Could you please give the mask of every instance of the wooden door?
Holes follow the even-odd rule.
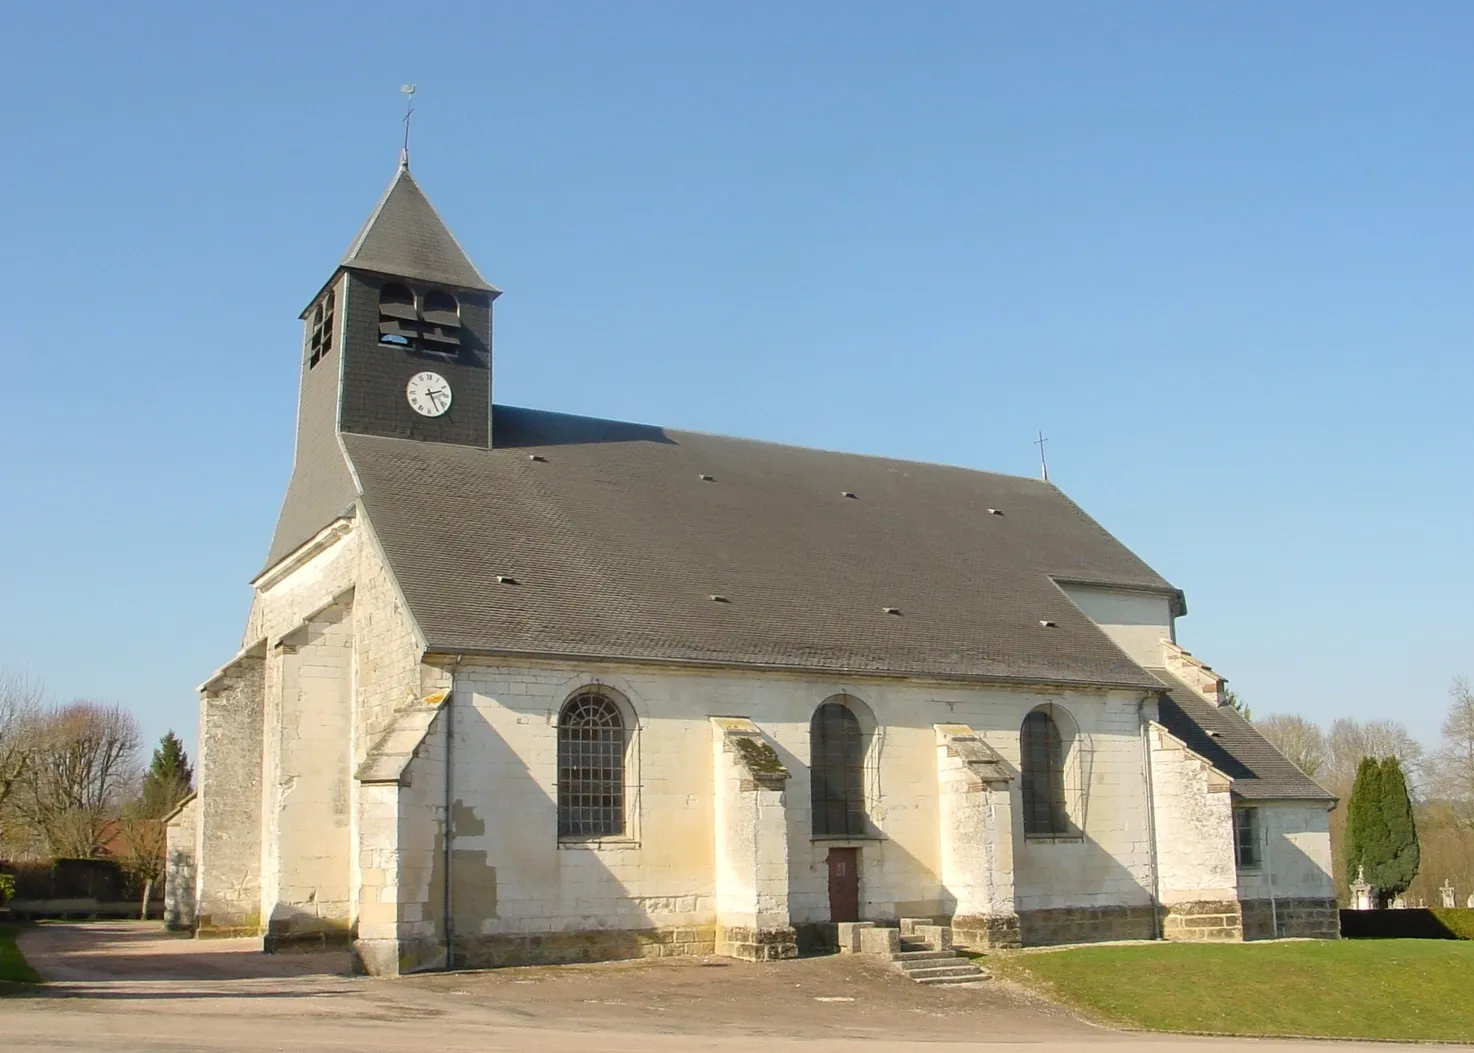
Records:
[[[859,921],[859,848],[835,848],[829,850],[828,858],[830,915],[833,922]]]

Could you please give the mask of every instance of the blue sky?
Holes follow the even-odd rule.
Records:
[[[416,175],[484,273],[497,285],[497,401],[1032,475],[1043,428],[1055,482],[1188,595],[1180,640],[1222,671],[1257,711],[1401,718],[1424,739],[1436,734],[1450,677],[1474,672],[1470,547],[1474,298],[1473,6],[1457,3],[749,3],[636,3],[9,4],[0,13],[9,87],[0,191],[0,286],[5,292],[5,409],[0,422],[0,663],[40,674],[56,696],[113,699],[137,710],[151,739],[172,725],[194,743],[195,685],[235,650],[290,467],[301,308],[329,273],[395,168],[404,81],[419,84],[413,151]]]

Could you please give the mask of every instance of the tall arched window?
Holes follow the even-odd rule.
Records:
[[[564,706],[558,721],[557,791],[559,836],[573,838],[619,836],[625,833],[625,754],[626,738],[624,720],[616,704],[598,691],[584,690],[573,696]]]
[[[810,753],[812,830],[815,836],[857,836],[867,833],[864,791],[864,737],[859,720],[853,710],[842,701],[830,700],[819,706],[811,721]]]
[[[1023,822],[1025,835],[1054,836],[1069,834],[1069,824],[1066,805],[1064,747],[1058,724],[1049,713],[1041,709],[1029,713],[1023,722],[1020,739]]]

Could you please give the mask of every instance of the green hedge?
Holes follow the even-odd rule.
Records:
[[[1441,908],[1430,911],[1438,921],[1453,934],[1455,938],[1463,940],[1474,940],[1474,909],[1468,908]]]
[[[1474,940],[1474,909],[1462,908],[1424,909],[1411,908],[1368,911],[1340,911],[1342,936],[1348,938],[1419,939]]]

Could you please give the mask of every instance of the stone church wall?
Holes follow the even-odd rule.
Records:
[[[455,798],[458,849],[484,852],[495,883],[496,915],[480,918],[478,934],[458,928],[458,949],[483,936],[488,961],[537,956],[539,949],[574,958],[634,947],[661,954],[709,948],[716,917],[710,717],[747,717],[769,738],[792,775],[785,792],[789,845],[789,913],[794,926],[829,922],[827,851],[836,844],[860,849],[862,916],[873,920],[952,915],[955,902],[939,878],[941,857],[936,728],[937,723],[968,723],[1016,770],[1019,726],[1030,709],[1048,702],[1077,724],[1073,808],[1081,836],[1045,844],[1023,844],[1016,854],[1019,911],[1150,909],[1138,692],[1037,691],[877,680],[851,682],[765,674],[719,675],[591,665],[582,673],[566,667],[466,662],[457,675]],[[629,823],[626,837],[560,845],[556,830],[556,721],[561,705],[577,688],[605,684],[626,701],[633,736],[629,754]],[[818,840],[810,835],[808,768],[809,721],[820,702],[844,692],[868,710],[867,796],[875,837]]]
[[[1329,835],[1329,810],[1324,802],[1255,802],[1247,802],[1257,808],[1262,837],[1263,857],[1257,867],[1241,869],[1238,874],[1238,894],[1242,903],[1246,940],[1278,937],[1338,938],[1339,916],[1332,875]]]
[[[244,652],[205,685],[201,693],[201,732],[197,771],[199,791],[195,850],[197,891],[195,899],[197,932],[202,935],[251,935],[260,931],[260,879],[262,852],[261,803],[265,667],[264,648]]]
[[[1162,935],[1174,940],[1233,940],[1242,939],[1242,919],[1237,890],[1231,781],[1155,722],[1150,727],[1155,815],[1158,850],[1158,885],[1163,912]]]
[[[197,796],[192,795],[167,819],[166,836],[164,897],[164,926],[171,931],[193,931],[196,921],[196,890],[197,874],[196,855],[199,805]]]

